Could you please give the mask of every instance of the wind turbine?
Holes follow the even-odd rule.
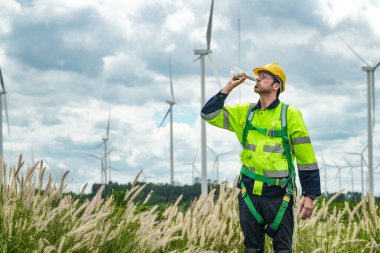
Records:
[[[88,153],[83,153],[86,155],[94,158],[100,160],[101,165],[100,168],[100,173],[101,177],[100,180],[101,184],[106,184],[105,180],[104,180],[106,177],[104,167],[104,157],[99,156],[94,154]]]
[[[8,114],[6,98],[6,92],[2,74],[1,70],[1,66],[0,68],[0,80],[2,88],[2,89],[0,92],[0,160],[2,161],[4,160],[3,153],[3,135],[2,122],[3,124],[2,115],[3,98],[4,96],[4,108],[6,116],[7,123],[8,129],[8,133],[10,137],[10,131]]]
[[[367,144],[362,151],[361,153],[349,152],[347,152],[344,154],[359,155],[361,159],[361,180],[362,196],[364,196],[364,176],[363,163],[365,163],[368,167],[368,165],[364,157],[364,155],[363,155],[368,146]]]
[[[94,158],[100,160],[101,166],[100,165],[101,184],[107,184],[107,171],[105,165],[105,161],[106,155],[102,156],[96,155],[91,153],[83,152],[83,154]],[[115,148],[115,146],[113,146],[107,153],[108,156]],[[115,169],[110,167],[110,169],[117,171],[119,171]]]
[[[367,72],[367,111],[368,115],[367,116],[368,138],[368,166],[369,188],[369,194],[370,198],[374,199],[374,180],[373,157],[373,129],[375,121],[375,108],[374,79],[374,73],[377,67],[380,66],[380,62],[373,66],[365,60],[340,36],[339,37],[347,46],[360,60],[364,65],[362,68],[362,70]]]
[[[333,167],[337,168],[336,178],[337,177],[339,177],[339,191],[343,190],[342,189],[341,184],[341,170],[345,167],[341,167],[336,164],[334,160],[333,163],[335,165],[331,165],[327,164],[329,167]]]
[[[191,165],[192,167],[192,181],[194,185],[195,183],[195,173],[198,172],[196,173],[201,174],[198,169],[195,163],[196,161],[197,156],[198,152],[199,151],[197,151],[194,157],[192,162],[190,163],[184,163],[180,165],[178,165],[178,167],[181,166]]]
[[[104,137],[102,137],[102,142],[95,148],[97,148],[102,145],[104,145],[104,162],[105,184],[107,184],[109,180],[110,182],[111,180],[111,170],[110,161],[110,157],[109,155],[111,151],[108,150],[109,133],[110,125],[110,118],[111,112],[109,112],[108,121],[106,131],[106,136]],[[109,179],[107,179],[107,170],[109,170]]]
[[[339,167],[333,160],[334,166],[332,166],[338,169],[337,172],[337,174],[335,175],[339,176],[339,191],[343,190],[342,189],[341,184],[341,169],[343,168]]]
[[[159,128],[162,126],[169,113],[170,113],[170,184],[173,185],[174,185],[174,167],[173,148],[173,107],[175,103],[174,93],[173,88],[172,76],[171,69],[171,62],[169,57],[169,70],[170,80],[171,96],[171,100],[169,100],[165,101],[169,104],[169,108],[162,121],[159,126]]]
[[[354,192],[354,188],[353,177],[353,170],[354,166],[352,166],[350,162],[345,158],[344,159],[350,169],[350,172],[349,172],[351,175],[351,189],[352,193]]]
[[[217,183],[219,183],[219,161],[220,157],[227,155],[235,151],[233,150],[226,152],[218,154],[211,148],[208,145],[208,149],[214,154],[215,158],[213,166],[213,171],[216,170],[217,176]]]
[[[210,49],[211,38],[212,26],[212,22],[213,10],[214,0],[212,0],[206,37],[207,43],[207,49],[195,49],[194,54],[199,56],[196,60],[200,59],[201,63],[201,109],[205,103],[205,66],[204,57],[212,53]],[[207,155],[206,148],[207,144],[206,143],[206,128],[205,121],[201,119],[201,169],[202,173],[201,178],[201,194],[207,196],[208,194],[207,169]]]

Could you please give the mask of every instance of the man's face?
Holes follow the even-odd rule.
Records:
[[[257,82],[255,86],[254,87],[254,91],[259,94],[269,94],[272,92],[277,92],[277,89],[274,88],[275,85],[279,85],[277,84],[275,84],[274,78],[269,74],[265,72],[259,72],[259,74],[256,79]]]

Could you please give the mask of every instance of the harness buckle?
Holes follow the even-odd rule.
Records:
[[[247,191],[245,187],[241,189],[241,191],[242,197],[245,197],[247,193]]]
[[[267,225],[264,230],[265,234],[266,234],[273,239],[276,234],[277,230],[274,230],[271,225],[273,225],[271,224],[269,225]]]
[[[287,186],[288,182],[288,179],[286,178],[284,178],[280,180],[279,186],[282,188],[285,188],[283,187]]]
[[[276,130],[272,129],[268,129],[267,134],[270,138],[275,138],[276,136]]]
[[[286,187],[286,193],[291,194],[289,195],[293,195],[293,188],[291,187]]]

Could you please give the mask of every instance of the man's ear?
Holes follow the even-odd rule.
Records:
[[[279,90],[280,89],[280,85],[277,81],[275,84],[274,82],[274,88],[275,86],[276,90]]]

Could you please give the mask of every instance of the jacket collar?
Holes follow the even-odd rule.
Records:
[[[279,105],[280,101],[279,98],[277,98],[266,108],[264,109],[272,110],[270,109],[274,109]],[[261,109],[260,99],[257,104],[254,106],[253,110]]]

